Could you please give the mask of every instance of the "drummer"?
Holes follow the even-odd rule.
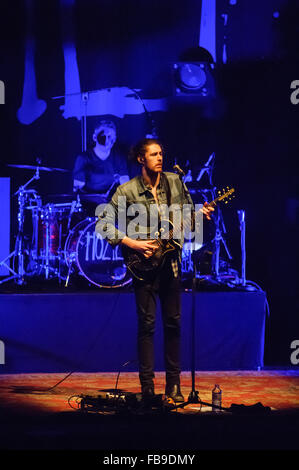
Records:
[[[125,159],[120,157],[113,148],[116,141],[116,128],[114,122],[107,120],[101,120],[95,128],[93,134],[93,147],[77,156],[74,167],[73,174],[73,190],[88,193],[99,193],[103,194],[111,191],[108,190],[115,189],[114,185],[122,184],[129,180],[127,165]]]

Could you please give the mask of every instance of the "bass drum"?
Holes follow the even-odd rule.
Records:
[[[72,272],[73,266],[77,270],[78,274],[83,276],[91,283],[102,288],[114,288],[126,286],[131,283],[132,279],[129,275],[123,258],[120,251],[120,247],[112,248],[109,243],[95,232],[95,227],[97,218],[88,217],[77,224],[70,232],[66,240],[64,253],[67,266]]]

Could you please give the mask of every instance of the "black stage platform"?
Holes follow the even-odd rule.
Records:
[[[55,372],[64,372],[75,370],[79,372],[98,371],[118,371],[125,362],[132,361],[123,371],[137,371],[136,336],[136,319],[134,293],[120,290],[98,291],[85,293],[21,293],[1,294],[0,299],[0,321],[1,329],[0,338],[4,345],[5,363],[1,364],[0,373]],[[196,355],[195,366],[196,370],[256,370],[263,367],[265,310],[266,298],[265,293],[260,291],[252,292],[233,291],[229,292],[196,292]],[[182,370],[190,370],[191,362],[191,318],[192,292],[182,292]],[[163,353],[162,349],[163,337],[160,311],[158,306],[156,337],[156,363],[154,368],[158,371],[164,369]]]

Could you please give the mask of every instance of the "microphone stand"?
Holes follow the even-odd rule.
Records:
[[[195,350],[196,342],[195,335],[196,313],[196,264],[193,256],[192,255],[193,260],[192,267],[193,267],[192,286],[191,323],[191,391],[188,398],[188,403],[200,403],[199,396],[199,392],[195,390]]]
[[[196,343],[195,334],[196,310],[196,264],[193,256],[192,255],[193,260],[192,261],[193,274],[192,279],[192,292],[191,315],[191,378],[192,386],[191,391],[188,398],[188,403],[200,403],[199,392],[195,390],[195,347]],[[179,168],[174,168],[177,173],[178,173],[182,183],[184,193],[187,200],[190,198],[189,194],[186,186],[183,180],[185,174],[177,165],[175,166]],[[195,219],[194,222],[195,225]]]

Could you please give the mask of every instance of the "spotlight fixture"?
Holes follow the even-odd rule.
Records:
[[[175,92],[175,96],[196,96],[204,98],[210,98],[215,96],[215,88],[214,79],[212,75],[212,71],[215,65],[207,62],[178,62],[173,64],[173,72]]]

